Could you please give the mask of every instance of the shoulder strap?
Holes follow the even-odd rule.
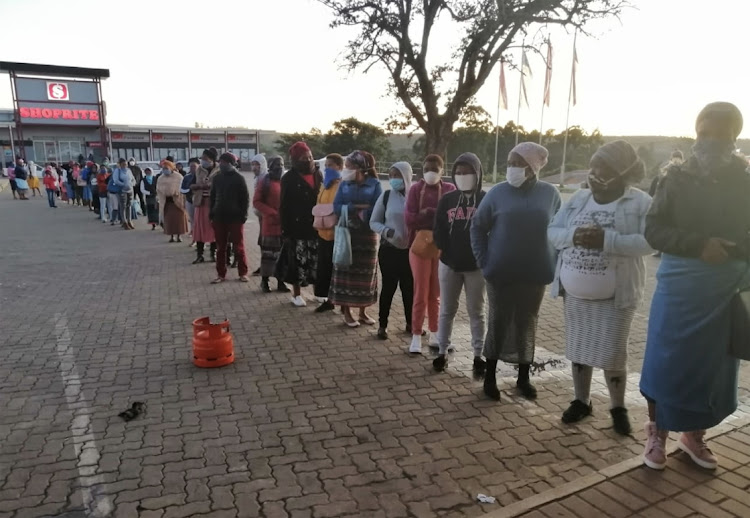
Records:
[[[388,190],[386,192],[385,190],[383,201],[384,209],[387,209],[387,206],[389,198],[391,192],[392,191]]]

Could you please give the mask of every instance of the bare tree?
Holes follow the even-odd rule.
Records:
[[[357,36],[348,43],[344,60],[350,70],[360,69],[366,71],[376,65],[383,65],[392,78],[388,91],[404,104],[406,117],[394,117],[389,124],[391,129],[405,129],[414,123],[425,132],[426,152],[444,154],[453,133],[453,128],[493,70],[509,49],[533,28],[554,25],[576,28],[584,32],[588,23],[596,19],[619,15],[629,0],[317,0],[334,12],[334,18],[330,27],[351,26],[358,28]],[[450,33],[462,35],[448,61],[431,67],[428,57],[431,39],[445,36],[433,32],[437,21],[451,20]]]

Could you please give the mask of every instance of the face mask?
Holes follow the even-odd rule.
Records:
[[[202,167],[207,170],[213,169],[212,168],[213,164],[211,161],[202,159],[201,162],[201,167]]]
[[[613,189],[615,183],[622,177],[615,177],[608,180],[604,181],[598,178],[594,175],[590,173],[588,177],[588,183],[590,188],[593,192],[601,194],[606,193]]]
[[[345,181],[353,181],[356,177],[356,171],[351,169],[344,169],[342,172],[342,179]]]
[[[131,161],[127,163],[130,165],[131,166],[135,166],[135,161]]]
[[[405,182],[403,179],[399,178],[393,178],[389,180],[390,185],[392,189],[397,191],[401,191],[405,190]]]
[[[429,185],[436,185],[440,180],[440,174],[436,172],[432,171],[429,171],[424,173],[424,178],[425,182]]]
[[[725,140],[709,139],[697,140],[692,149],[696,158],[703,169],[715,168],[725,166],[731,163],[732,157],[736,147],[734,142]]]
[[[167,168],[163,168],[161,171],[162,174],[167,176],[171,174],[172,172],[171,170]]]
[[[477,177],[474,175],[456,175],[455,178],[455,183],[458,189],[463,192],[470,192],[475,190],[477,183]]]
[[[227,173],[233,171],[234,167],[230,164],[220,164],[220,171],[223,173]]]
[[[507,167],[506,178],[509,184],[514,187],[519,188],[525,183],[526,179],[526,168],[520,167]]]

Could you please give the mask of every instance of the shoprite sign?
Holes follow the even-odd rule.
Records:
[[[72,80],[63,82],[32,78],[18,78],[16,81],[17,115],[21,123],[28,124],[85,126],[100,126],[99,93],[96,84],[89,82],[76,81]]]

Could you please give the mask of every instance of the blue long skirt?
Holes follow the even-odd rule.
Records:
[[[656,403],[656,421],[658,429],[674,431],[691,431],[708,429],[718,424],[736,410],[739,361],[729,354],[730,328],[730,301],[738,289],[746,289],[750,284],[747,263],[734,260],[719,266],[711,266],[697,259],[683,258],[664,254],[657,276],[658,282],[652,303],[645,356],[640,385],[643,395]]]

